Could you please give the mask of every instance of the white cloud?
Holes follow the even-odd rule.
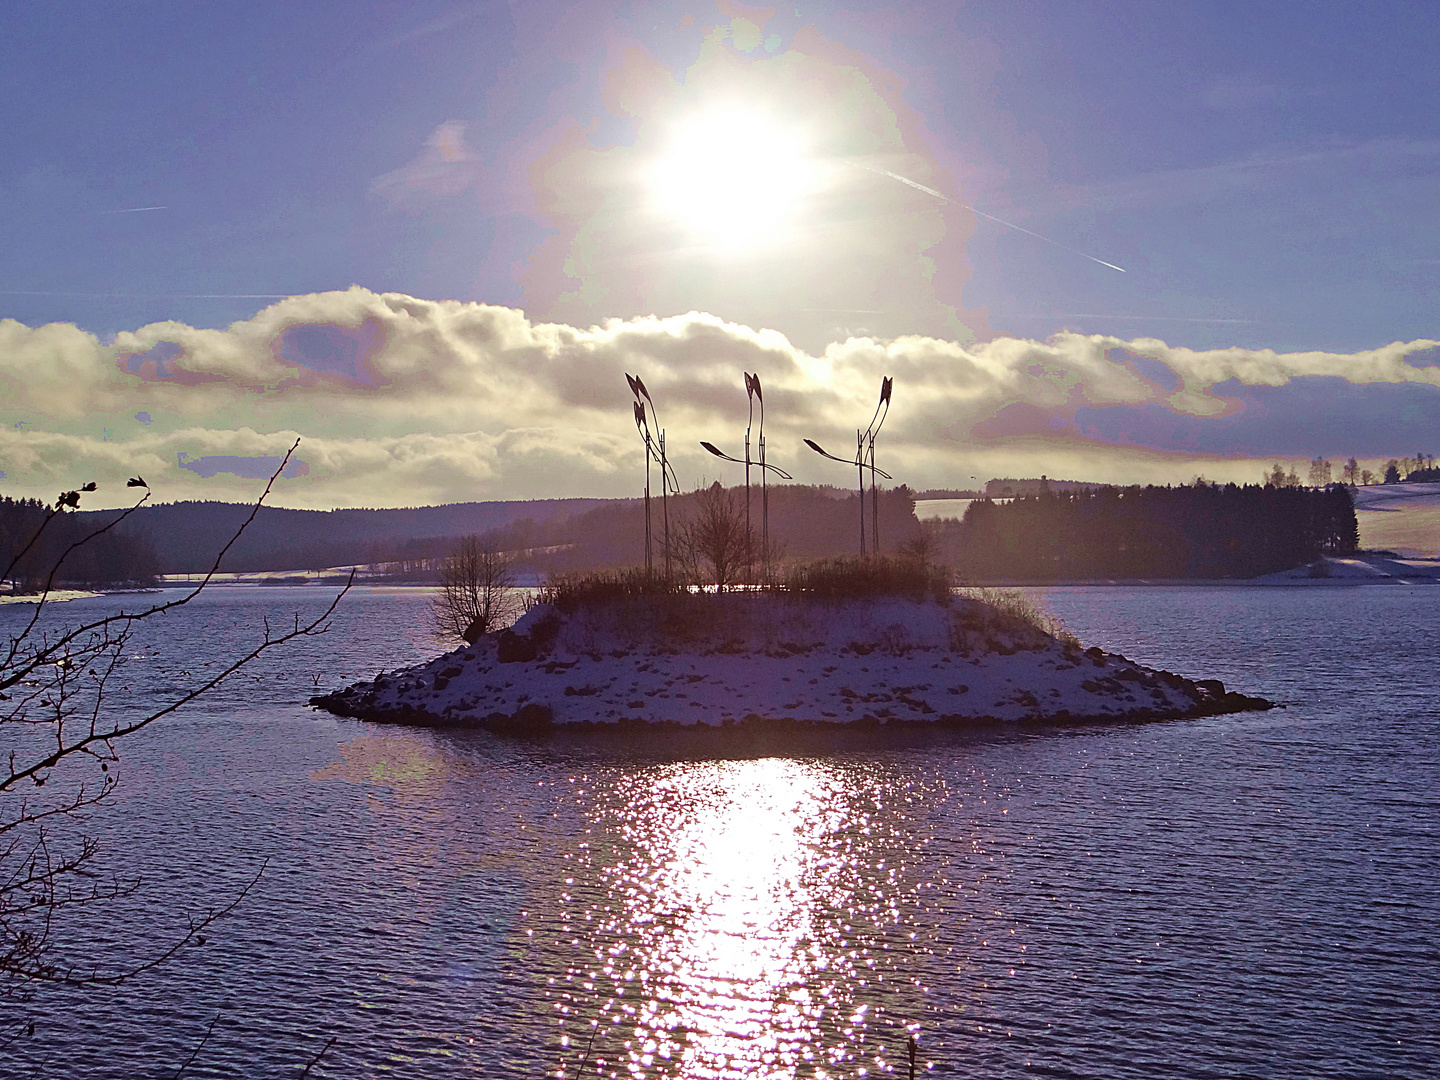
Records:
[[[588,327],[532,322],[515,309],[351,290],[287,298],[226,329],[201,329],[166,321],[121,334],[108,344],[66,323],[33,328],[0,320],[0,459],[5,493],[45,496],[94,478],[112,486],[139,472],[162,498],[248,498],[256,484],[222,471],[207,479],[178,467],[177,457],[274,455],[300,435],[308,474],[283,483],[278,495],[288,506],[402,505],[467,499],[631,494],[642,465],[624,372],[642,375],[660,407],[680,475],[687,481],[727,474],[697,447],[703,437],[739,453],[747,407],[740,372],[758,371],[764,384],[771,457],[808,482],[848,483],[848,476],[804,451],[803,437],[842,449],[868,420],[882,375],[896,376],[894,404],[882,451],[911,486],[962,484],[971,474],[1070,473],[1098,479],[1187,479],[1196,472],[1251,478],[1253,465],[1161,446],[1124,449],[1085,438],[1069,422],[1080,407],[1151,406],[1201,420],[1234,412],[1221,384],[1279,388],[1298,378],[1328,375],[1352,383],[1440,386],[1440,369],[1423,363],[1436,341],[1398,343],[1350,354],[1237,349],[1189,350],[1157,340],[1063,333],[1045,341],[1003,338],[972,346],[915,335],[886,341],[852,337],[810,355],[779,334],[700,314],[615,320]]]

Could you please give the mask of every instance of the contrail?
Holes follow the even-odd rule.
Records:
[[[142,212],[168,209],[168,206],[149,206],[147,207],[132,208],[106,211],[101,211],[102,214],[117,214]]]
[[[852,162],[846,163],[891,178],[938,199],[947,204],[955,205],[968,210],[975,214],[1004,226],[1021,232],[1099,264],[1123,273],[1128,272],[1123,268],[1020,226],[981,211],[971,205],[951,199],[931,188],[891,171]]]

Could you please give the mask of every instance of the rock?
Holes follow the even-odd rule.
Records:
[[[526,663],[536,659],[538,652],[535,642],[528,636],[519,635],[510,630],[502,630],[497,639],[497,659],[502,663]]]
[[[514,714],[492,713],[481,722],[481,726],[495,734],[508,735],[531,735],[544,733],[553,727],[554,723],[553,713],[549,706],[533,703],[529,703],[520,707]]]

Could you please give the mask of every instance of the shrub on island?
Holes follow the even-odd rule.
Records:
[[[830,558],[793,566],[772,589],[779,592],[845,600],[890,597],[902,597],[918,601],[929,599],[948,605],[952,597],[952,583],[948,570],[911,556],[880,556],[869,558]]]
[[[667,579],[639,568],[566,574],[553,577],[535,593],[531,604],[549,604],[566,613],[630,600],[715,594],[726,592],[791,594],[844,600],[897,597],[948,604],[953,592],[948,570],[904,555],[862,558],[840,557],[793,564],[770,580],[732,585],[723,591],[711,583],[698,582],[678,576]]]

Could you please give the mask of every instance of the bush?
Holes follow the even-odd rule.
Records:
[[[961,596],[990,606],[1005,616],[1051,636],[1063,643],[1078,648],[1081,643],[1059,618],[1038,605],[1018,589],[971,587],[960,590]]]
[[[945,604],[952,598],[948,571],[907,556],[890,557],[826,559],[791,567],[782,579],[759,589],[764,592],[805,595],[830,599],[859,599],[900,596],[918,601],[930,598]],[[647,575],[642,568],[570,574],[554,577],[536,593],[533,603],[549,603],[566,612],[635,599],[697,595],[695,586],[681,581],[666,582],[658,575]]]
[[[839,599],[859,599],[889,596],[903,596],[917,601],[932,598],[941,603],[949,603],[951,596],[951,586],[948,573],[944,568],[933,566],[915,557],[880,557],[871,558],[841,558],[827,559],[792,567],[776,590]]]
[[[623,570],[566,574],[552,578],[535,593],[534,603],[547,603],[567,612],[583,608],[593,608],[621,601],[646,597],[672,596],[687,593],[689,587],[675,582],[667,583],[662,577],[648,573],[639,567]]]

